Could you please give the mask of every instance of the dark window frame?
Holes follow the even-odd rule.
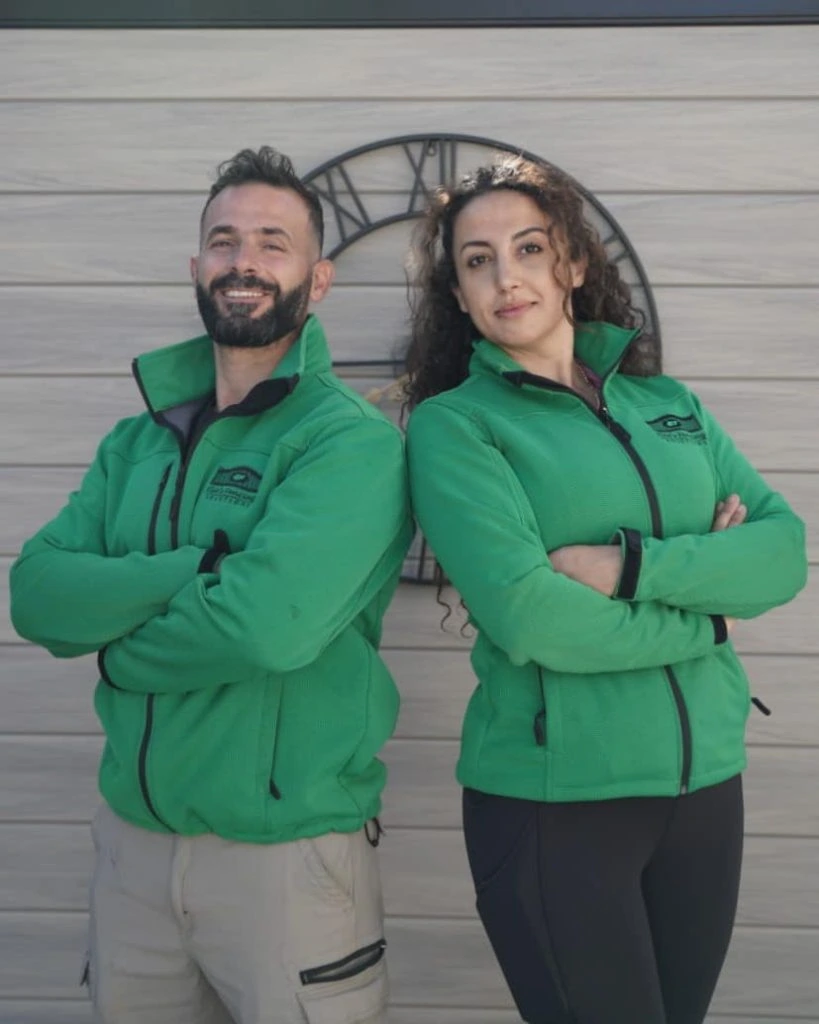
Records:
[[[239,0],[228,15],[222,0],[177,0],[172,5],[165,0],[122,0],[119,6],[111,0],[75,0],[67,15],[65,0],[4,0],[0,14],[0,28],[153,28],[267,28],[504,27],[611,27],[680,25],[795,24],[819,23],[819,0],[504,0],[418,0],[386,3],[382,0],[302,0],[295,6],[291,0]]]

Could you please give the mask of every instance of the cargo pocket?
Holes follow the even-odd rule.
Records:
[[[303,988],[297,995],[309,1024],[380,1024],[385,1018],[388,990],[384,953],[387,942],[382,938],[334,961],[309,967],[298,972]]]
[[[309,1024],[380,1024],[384,1021],[388,992],[380,880],[377,854],[362,829],[355,833],[332,833],[293,842],[287,890],[288,922],[287,955],[296,996]]]

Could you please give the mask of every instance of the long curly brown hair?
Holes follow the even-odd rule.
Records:
[[[549,239],[555,255],[554,272],[558,281],[565,282],[564,310],[570,323],[604,321],[626,328],[643,328],[644,313],[632,304],[630,288],[621,279],[617,265],[608,258],[596,229],[585,219],[581,194],[570,177],[555,167],[518,157],[506,157],[466,175],[455,186],[439,188],[433,195],[429,209],[414,234],[410,257],[411,337],[405,357],[405,397],[410,410],[426,398],[455,387],[467,377],[473,342],[480,336],[467,313],[462,312],[452,291],[457,281],[452,249],[456,217],[473,198],[504,188],[529,196],[549,218]],[[643,330],[630,344],[619,369],[635,376],[649,376],[660,372],[660,350],[657,340]],[[568,284],[567,263],[584,261],[586,266],[584,282],[572,290]]]

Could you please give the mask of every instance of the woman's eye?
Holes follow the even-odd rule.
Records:
[[[526,242],[522,248],[523,253],[539,253],[543,251],[542,246],[535,242]]]
[[[472,268],[478,267],[487,261],[488,257],[484,254],[477,254],[470,257],[467,261],[467,267]]]

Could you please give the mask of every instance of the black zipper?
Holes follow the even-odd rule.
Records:
[[[527,372],[517,371],[503,375],[519,387],[526,383],[545,390],[565,392],[575,397],[586,405],[623,448],[637,471],[642,483],[649,505],[653,536],[659,539],[663,536],[662,520],[657,493],[648,470],[642,458],[631,443],[631,434],[611,416],[603,395],[602,384],[599,393],[599,410],[572,389]],[[680,794],[688,793],[692,761],[692,738],[690,720],[684,698],[676,676],[671,666],[667,665],[662,667],[667,679],[675,702],[681,732],[682,760],[680,779]]]
[[[150,795],[147,776],[147,757],[153,721],[155,694],[147,694],[146,699],[146,715],[144,728],[138,756],[138,774],[140,786],[144,801],[150,813],[166,828],[171,831],[170,827],[158,813]],[[156,553],[156,529],[160,507],[172,468],[172,463],[167,466],[159,483],[151,514],[149,523],[147,547],[149,556]]]
[[[147,756],[153,721],[155,694],[148,694],[146,700],[146,719],[138,759],[139,781],[144,801],[150,813],[169,831],[174,831],[159,814],[150,795],[147,776]]]
[[[382,938],[376,942],[362,948],[337,961],[301,971],[299,975],[302,985],[340,981],[354,976],[373,966],[382,959],[386,945],[386,940]]]
[[[538,746],[545,747],[547,739],[546,725],[547,719],[546,705],[543,672],[542,666],[538,664],[537,666],[539,686],[541,697],[541,707],[535,716],[533,723],[533,728],[535,741]]]
[[[658,539],[663,537],[663,529],[658,497],[651,477],[643,459],[631,443],[631,434],[611,416],[601,392],[598,416],[601,421],[621,445],[637,470],[644,488],[649,505],[653,536]],[[692,738],[690,720],[684,698],[679,683],[671,666],[666,664],[663,669],[668,681],[675,703],[681,732],[682,760],[680,780],[680,794],[686,794],[689,786],[692,760]]]
[[[156,555],[156,530],[159,512],[164,494],[173,465],[172,463],[167,466],[159,483],[150,518],[148,531],[147,550],[149,555]]]
[[[190,451],[182,459],[173,495],[170,508],[171,542],[171,548],[176,549],[179,545],[179,515],[183,489],[189,465]]]
[[[142,740],[140,746],[138,764],[140,786],[146,806],[156,819],[169,831],[173,831],[157,811],[150,794],[147,775],[147,760],[153,723],[155,694],[148,694],[146,698],[146,717]],[[195,445],[186,452],[183,452],[183,439],[180,432],[173,430],[180,445],[181,464],[170,508],[171,540],[171,549],[178,549],[178,523],[181,494],[191,454]],[[162,497],[168,481],[173,464],[169,464],[162,478],[152,512],[149,534],[149,554],[151,544],[155,544],[155,529]]]

